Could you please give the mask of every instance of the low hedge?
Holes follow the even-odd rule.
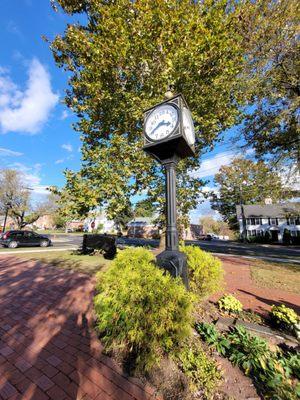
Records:
[[[135,249],[126,249],[119,253],[107,272],[98,274],[97,279],[97,294],[94,299],[95,310],[97,317],[97,326],[107,350],[111,350],[118,353],[124,362],[130,360],[130,369],[137,369],[141,371],[146,371],[159,362],[164,355],[174,353],[182,341],[191,335],[193,302],[194,296],[186,291],[180,279],[175,279],[155,266],[153,253],[142,248]]]

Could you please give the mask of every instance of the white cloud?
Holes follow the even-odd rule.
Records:
[[[27,84],[27,88],[22,92],[6,73],[0,75],[0,126],[3,133],[12,132],[18,132],[34,134],[40,131],[43,125],[48,119],[50,113],[57,103],[59,96],[52,91],[50,81],[50,77],[44,66],[37,59],[33,59],[29,68],[29,78]]]
[[[210,216],[217,220],[220,219],[220,214],[216,211],[211,208],[210,200],[206,200],[199,204],[196,209],[190,212],[190,215],[191,223],[199,224],[199,219],[204,216]]]
[[[234,158],[238,157],[242,157],[244,155],[238,150],[236,151],[227,151],[221,152],[217,154],[210,158],[205,159],[202,163],[200,168],[192,173],[192,176],[199,178],[203,178],[213,176],[218,173],[221,167],[225,166],[230,164]],[[255,150],[251,149],[247,149],[244,153],[245,156],[252,156]]]
[[[64,162],[66,160],[62,159],[59,159],[55,161],[55,164],[60,164]]]
[[[221,166],[225,165],[229,165],[231,162],[237,155],[236,153],[229,151],[225,151],[227,152],[222,152],[210,158],[205,159],[202,163],[200,168],[192,173],[193,176],[198,178],[202,178],[212,176],[216,174],[219,170]]]
[[[69,152],[72,152],[73,150],[73,146],[70,144],[63,144],[61,147],[65,150]]]
[[[37,163],[30,167],[18,162],[15,162],[6,166],[9,168],[15,169],[23,173],[24,179],[24,186],[28,187],[28,188],[32,189],[31,191],[33,202],[43,201],[45,198],[45,196],[48,196],[50,192],[46,189],[50,186],[41,184],[42,179],[40,173],[41,175],[41,170],[42,164]]]
[[[16,157],[21,156],[24,154],[20,152],[19,152],[4,148],[0,148],[0,156],[5,157],[11,157],[9,156]]]
[[[69,114],[67,110],[63,110],[63,112],[61,114],[60,119],[63,120],[64,120],[69,117]]]

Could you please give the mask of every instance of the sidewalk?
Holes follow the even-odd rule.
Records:
[[[42,265],[36,262],[18,260],[17,258],[0,255],[0,400],[7,400],[90,400],[153,400],[157,398],[152,387],[144,386],[138,380],[126,377],[112,359],[102,354],[102,348],[93,328],[92,308],[93,284],[91,278],[85,275]]]

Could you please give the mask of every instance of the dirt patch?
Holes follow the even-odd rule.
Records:
[[[261,399],[257,392],[255,387],[251,379],[245,376],[243,372],[237,367],[234,367],[229,360],[220,356],[217,353],[214,357],[220,367],[223,371],[224,378],[222,383],[220,387],[220,391],[227,395],[229,399],[244,400],[248,400]]]

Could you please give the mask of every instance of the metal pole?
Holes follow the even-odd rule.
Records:
[[[162,163],[165,169],[165,185],[166,207],[166,249],[157,256],[157,265],[169,272],[172,276],[176,277],[180,276],[187,289],[189,289],[188,273],[187,266],[187,258],[185,254],[179,251],[179,246],[177,226],[176,221],[177,217],[176,206],[176,167],[179,159],[175,156],[170,159],[162,161]]]
[[[175,159],[164,163],[166,179],[166,220],[167,224],[166,233],[166,250],[171,250],[171,251],[179,249],[178,240],[178,233],[176,223],[177,212],[176,211],[176,172],[177,160]]]
[[[243,202],[242,197],[242,188],[240,185],[240,203],[242,219],[242,241],[245,242],[246,240],[246,220],[244,212]]]

